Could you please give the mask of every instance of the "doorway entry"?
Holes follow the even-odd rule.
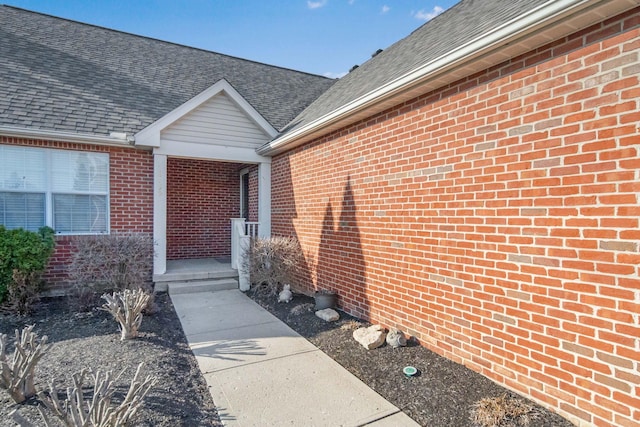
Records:
[[[240,173],[240,181],[241,185],[240,192],[240,213],[241,217],[248,221],[249,219],[249,168],[243,169]]]

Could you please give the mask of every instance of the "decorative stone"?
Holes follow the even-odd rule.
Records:
[[[329,308],[321,310],[315,312],[316,316],[328,322],[338,321],[340,317],[338,312],[330,308]]]
[[[278,302],[283,302],[287,303],[291,301],[293,297],[293,295],[290,289],[290,285],[289,284],[285,284],[284,286],[283,284],[283,289],[279,294],[278,298]]]
[[[372,325],[374,326],[360,328],[356,329],[353,333],[353,338],[368,350],[377,348],[381,346],[385,343],[386,332],[384,328],[380,325]]]
[[[388,333],[386,337],[386,343],[393,348],[397,348],[402,346],[406,346],[407,341],[405,336],[403,332],[395,328],[391,328]]]

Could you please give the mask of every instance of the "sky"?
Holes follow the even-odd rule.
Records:
[[[87,23],[283,67],[334,78],[343,76],[352,66],[366,62],[376,50],[386,48],[455,4],[457,0],[0,0],[0,3]]]

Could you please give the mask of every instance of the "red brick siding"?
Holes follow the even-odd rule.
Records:
[[[58,236],[56,239],[56,247],[49,261],[44,277],[47,289],[53,291],[64,291],[69,280],[68,269],[68,265],[75,250],[75,247],[72,236]]]
[[[240,187],[239,168],[238,164],[175,158],[169,158],[167,166],[167,259],[201,258],[206,257],[230,257],[230,219],[239,216],[240,196]]]
[[[110,169],[110,228],[112,232],[123,231],[128,231],[152,234],[153,222],[153,159],[150,152],[130,148],[110,147],[85,144],[71,143],[43,140],[33,140],[0,136],[0,144],[10,144],[48,148],[100,152],[105,152],[109,154]],[[72,236],[57,236],[56,241],[56,249],[50,261],[45,277],[46,282],[51,289],[61,289],[68,279],[67,267],[73,248],[73,239],[80,238]]]
[[[404,329],[417,336],[425,346],[555,410],[576,423],[631,426],[640,424],[640,359],[638,315],[640,311],[640,204],[639,59],[640,49],[639,8],[399,106],[274,158],[272,200],[274,234],[297,236],[306,252],[308,266],[300,273],[301,287],[337,289],[342,307],[351,314]]]
[[[140,232],[152,234],[153,230],[153,157],[150,153],[142,151],[117,149],[118,150],[110,150],[110,218],[111,231],[121,231]]]

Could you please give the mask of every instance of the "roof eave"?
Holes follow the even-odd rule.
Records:
[[[118,136],[102,136],[98,135],[67,132],[4,126],[0,126],[0,136],[40,140],[98,145],[124,147],[132,147],[133,139],[124,134],[115,134]]]
[[[260,155],[273,156],[296,147],[318,137],[363,119],[427,92],[433,90],[504,61],[603,20],[603,11],[608,17],[634,7],[634,0],[617,1],[609,0],[551,0],[545,3],[442,56],[315,120],[300,128],[284,134],[258,149]],[[561,20],[566,20],[566,25],[558,26]],[[599,9],[603,9],[601,13],[593,13]]]

